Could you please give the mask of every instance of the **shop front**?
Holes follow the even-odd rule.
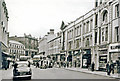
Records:
[[[73,66],[76,67],[80,67],[81,64],[79,63],[81,63],[80,58],[81,60],[80,54],[80,50],[74,50],[73,59]]]
[[[114,63],[114,69],[115,73],[120,73],[119,70],[118,66],[119,68],[120,66],[120,43],[115,43],[117,44],[112,44],[109,46],[110,52],[109,50],[110,56],[110,61]]]
[[[106,66],[108,59],[108,45],[102,45],[100,46],[99,47],[99,51],[98,49],[99,55],[99,70],[102,71],[106,71]]]
[[[91,64],[91,49],[88,49],[84,50],[85,52],[82,56],[82,68],[88,68]]]

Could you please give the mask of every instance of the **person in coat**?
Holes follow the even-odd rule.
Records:
[[[111,66],[110,64],[112,74],[114,74],[114,64],[111,60]]]
[[[107,75],[110,75],[111,71],[111,68],[109,62],[106,64]]]
[[[93,68],[91,68],[92,70],[93,72],[94,70],[94,66],[95,66],[94,62],[93,62],[91,67]]]

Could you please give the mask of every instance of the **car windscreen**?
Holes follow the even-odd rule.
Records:
[[[28,67],[28,65],[24,63],[20,64],[18,64],[17,67]]]

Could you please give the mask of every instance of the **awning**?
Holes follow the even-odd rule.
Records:
[[[6,57],[10,57],[10,54],[6,52],[2,52],[2,55]]]

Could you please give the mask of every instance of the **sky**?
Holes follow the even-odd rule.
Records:
[[[5,0],[6,4],[7,4],[9,19],[8,26],[8,30],[11,36],[17,35],[18,36],[23,36],[25,32],[27,35],[30,34],[34,37],[38,37],[37,38],[41,36],[42,37],[47,34],[48,31],[49,33],[49,29],[54,29],[56,33],[60,31],[60,27],[63,20],[66,23],[73,21],[79,17],[83,15],[92,9],[93,9],[94,5],[94,0]]]

